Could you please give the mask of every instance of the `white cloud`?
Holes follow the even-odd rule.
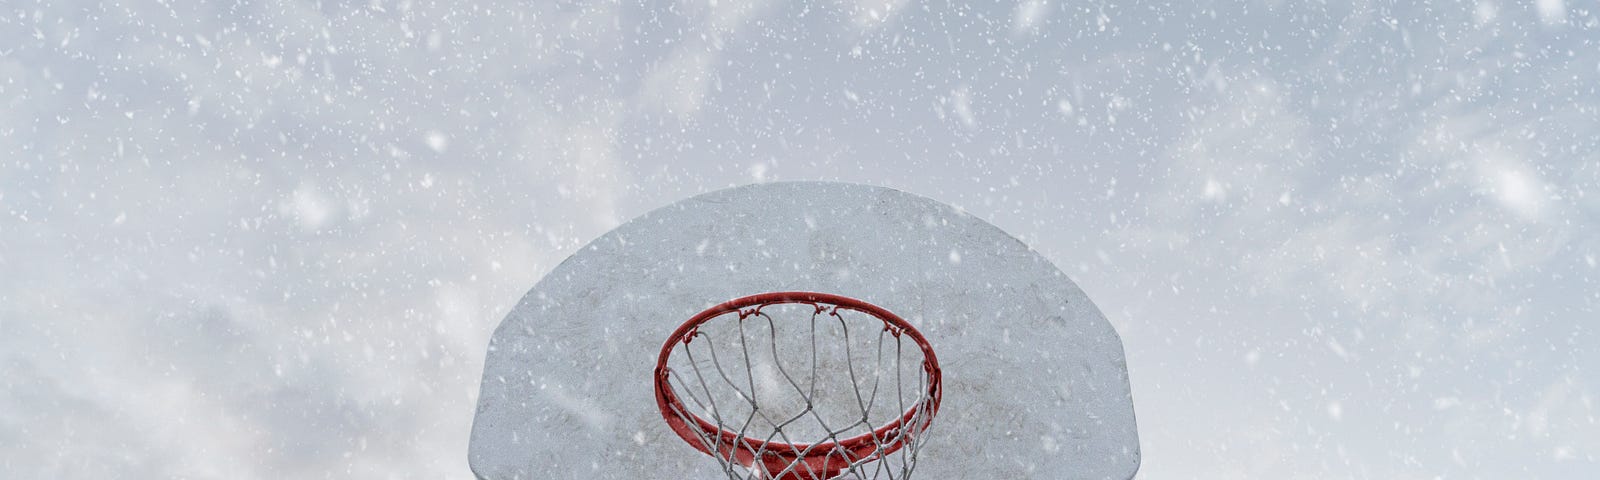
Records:
[[[1040,24],[1047,19],[1050,13],[1048,0],[1025,0],[1018,4],[1013,14],[1012,25],[1012,34],[1030,33],[1036,31]]]
[[[890,21],[890,19],[899,14],[907,7],[909,0],[838,0],[845,2],[854,2],[846,4],[846,8],[850,11],[854,24],[863,29],[872,29],[880,26]]]
[[[1536,0],[1535,4],[1541,21],[1547,25],[1557,25],[1566,23],[1567,19],[1567,8],[1564,0]]]
[[[1495,0],[1480,0],[1477,4],[1474,11],[1474,17],[1477,23],[1481,25],[1488,24],[1496,20],[1499,14],[1499,7]]]
[[[290,194],[289,198],[280,208],[280,212],[291,215],[295,218],[302,229],[309,231],[319,230],[330,224],[337,212],[337,205],[313,184],[309,183],[303,183]]]
[[[771,0],[753,0],[749,1],[713,1],[708,3],[688,2],[679,6],[693,15],[701,16],[696,20],[699,25],[677,43],[665,59],[651,67],[643,82],[638,98],[644,108],[676,115],[681,120],[693,119],[705,103],[705,98],[717,73],[717,63],[721,58],[726,42],[733,41],[749,24],[774,5]]]
[[[1500,205],[1526,221],[1538,221],[1544,218],[1547,203],[1549,199],[1548,186],[1537,174],[1521,162],[1507,156],[1492,156],[1482,160],[1477,167],[1482,189],[1494,198]]]
[[[671,56],[651,70],[643,83],[640,100],[647,108],[672,114],[683,120],[692,119],[702,107],[714,73],[713,63],[718,57],[703,41],[689,41],[686,45],[675,50]]]
[[[440,153],[444,153],[448,148],[450,140],[449,136],[442,132],[437,130],[433,130],[428,132],[425,138],[425,142],[433,151]]]
[[[977,122],[976,116],[973,110],[973,100],[971,92],[967,86],[962,86],[951,92],[948,101],[951,109],[963,126],[970,128],[975,126]]]

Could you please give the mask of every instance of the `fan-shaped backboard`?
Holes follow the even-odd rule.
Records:
[[[945,204],[892,189],[843,183],[797,182],[743,186],[693,197],[645,214],[592,241],[546,275],[503,321],[491,339],[469,451],[472,470],[483,479],[725,479],[715,461],[686,444],[664,424],[652,391],[652,372],[663,340],[686,319],[712,305],[741,296],[775,291],[817,291],[859,298],[897,313],[922,332],[937,351],[943,372],[943,405],[929,429],[915,472],[916,478],[1128,479],[1134,475],[1141,459],[1122,345],[1115,331],[1082,291],[1044,257],[996,227]]]

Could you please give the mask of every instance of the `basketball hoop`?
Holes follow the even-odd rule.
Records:
[[[674,432],[693,447],[717,459],[730,479],[794,480],[865,479],[909,479],[922,443],[921,434],[930,424],[941,400],[941,373],[933,349],[921,333],[902,318],[876,305],[843,296],[809,292],[772,292],[739,298],[707,309],[680,325],[663,344],[654,374],[654,390],[662,416]],[[718,347],[739,350],[742,372],[720,353]],[[807,316],[810,322],[777,321],[774,316]],[[877,348],[868,365],[865,356],[875,336]],[[843,353],[818,351],[820,346]],[[896,415],[891,420],[874,415]],[[771,345],[755,345],[759,339]]]

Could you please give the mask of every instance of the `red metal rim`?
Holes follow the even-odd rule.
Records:
[[[759,460],[770,465],[801,460],[803,456],[794,452],[807,452],[803,457],[821,470],[831,472],[842,470],[830,457],[842,449],[857,461],[865,460],[877,450],[878,439],[896,439],[877,455],[888,455],[903,446],[905,436],[900,435],[901,429],[917,419],[918,412],[926,409],[927,415],[916,425],[912,425],[913,433],[925,430],[937,412],[941,398],[941,374],[934,351],[925,337],[908,322],[888,310],[858,299],[825,293],[791,291],[762,293],[739,298],[708,308],[680,325],[665,342],[660,352],[654,376],[654,387],[659,407],[664,419],[679,437],[704,453],[727,457],[730,453],[748,466],[759,459],[752,458],[753,452],[760,451],[773,458]],[[928,377],[927,398],[908,409],[897,419],[870,432],[839,441],[816,444],[793,444],[740,437],[738,433],[725,429],[690,412],[670,386],[667,363],[676,345],[690,340],[700,325],[725,314],[739,312],[744,308],[796,303],[801,304],[824,304],[868,314],[884,322],[891,333],[910,337],[924,355],[923,368]],[[701,436],[717,439],[717,446],[706,445]],[[693,427],[675,412],[681,412],[693,420]]]

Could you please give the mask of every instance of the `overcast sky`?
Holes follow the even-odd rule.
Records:
[[[488,335],[524,292],[567,255],[622,221],[691,195],[752,182],[823,178],[889,186],[959,206],[1021,238],[1071,274],[1107,315],[1125,342],[1144,455],[1141,478],[1592,478],[1600,458],[1600,3],[1590,0],[1289,2],[962,2],[899,0],[608,2],[134,0],[113,2],[9,0],[0,7],[0,478],[468,478],[466,444]]]

